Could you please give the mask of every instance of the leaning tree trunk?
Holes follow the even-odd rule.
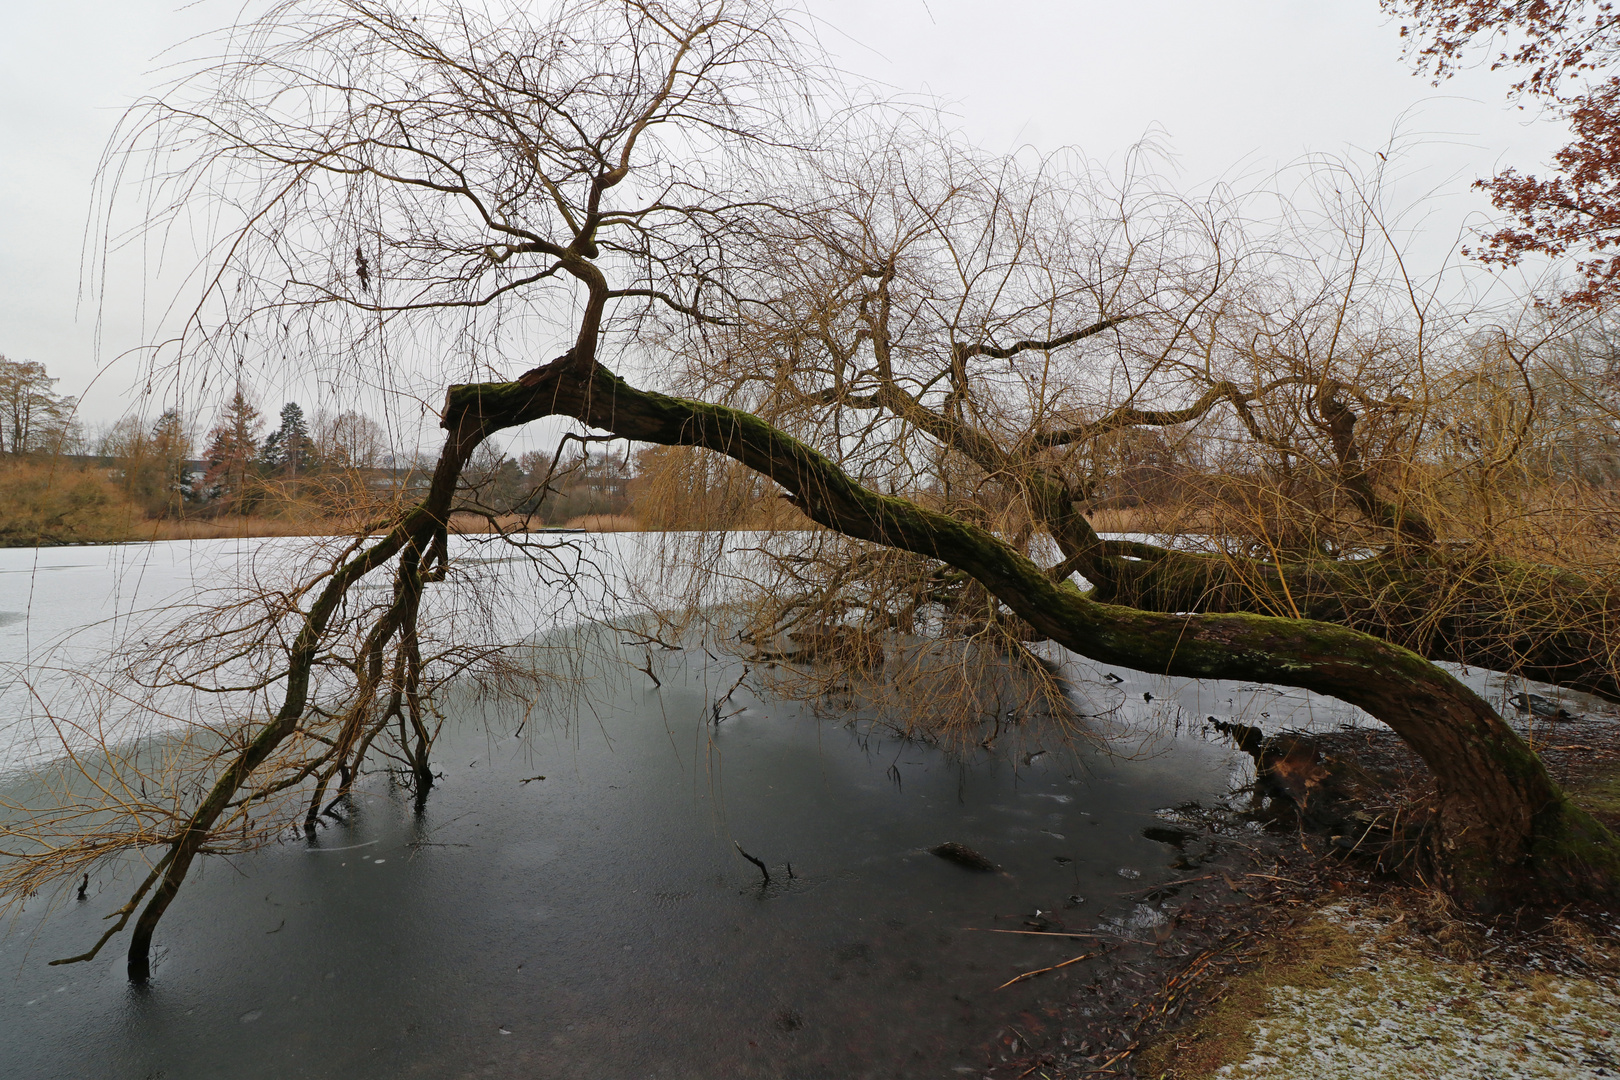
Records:
[[[1324,693],[1362,708],[1391,727],[1422,757],[1434,774],[1439,792],[1441,837],[1437,858],[1451,893],[1474,908],[1610,894],[1620,880],[1620,846],[1608,831],[1569,801],[1535,755],[1484,701],[1441,669],[1407,649],[1342,626],[1309,620],[1245,614],[1166,614],[1099,602],[1051,579],[1035,564],[986,530],[860,486],[826,457],[745,411],[638,390],[593,361],[567,355],[510,383],[453,386],[447,397],[443,423],[448,429],[493,431],[550,415],[565,415],[623,437],[657,444],[699,446],[728,456],[780,484],[808,517],[846,535],[936,558],[970,574],[1037,631],[1077,653],[1105,662],[1176,676],[1266,681]]]
[[[461,467],[485,435],[481,425],[471,425],[451,433],[424,501],[405,513],[386,535],[339,566],[310,608],[291,647],[282,706],[224,770],[121,913],[122,917],[87,954],[52,963],[69,963],[92,958],[112,935],[119,931],[149,888],[157,884],[133,928],[127,954],[127,975],[132,982],[145,983],[151,975],[150,951],[154,931],[181,887],[193,861],[202,850],[231,801],[278,746],[294,733],[307,708],[313,663],[331,617],[351,586],[401,552],[420,589],[419,558],[442,532]]]
[[[1278,563],[1222,555],[1180,552],[1141,542],[1098,539],[1082,569],[1103,601],[1152,611],[1267,614],[1292,613],[1314,621],[1331,622],[1383,638],[1429,658],[1490,668],[1620,702],[1620,665],[1612,654],[1620,619],[1620,598],[1611,585],[1553,567],[1481,555],[1466,548],[1400,546],[1376,558],[1353,560],[1310,559]]]
[[[1106,662],[1177,676],[1268,681],[1318,691],[1361,707],[1390,726],[1418,752],[1435,774],[1440,796],[1441,838],[1437,859],[1452,895],[1474,908],[1610,895],[1620,880],[1620,846],[1609,832],[1570,802],[1536,757],[1483,700],[1422,657],[1379,638],[1329,623],[1240,613],[1172,615],[1099,602],[1054,579],[1019,552],[984,529],[862,487],[823,455],[745,411],[638,390],[587,357],[570,353],[514,382],[452,386],[442,422],[449,433],[429,491],[383,538],[340,565],[311,607],[291,650],[283,705],[225,770],[94,949],[61,963],[91,959],[156,885],[130,939],[127,970],[133,982],[147,981],[153,933],[232,798],[297,726],[307,706],[311,666],[333,612],[351,586],[398,555],[412,562],[442,536],[459,471],[476,447],[493,432],[554,414],[570,417],[626,438],[659,444],[702,447],[728,456],[780,484],[812,520],[847,535],[941,560],[971,575],[1038,631],[1077,653]]]

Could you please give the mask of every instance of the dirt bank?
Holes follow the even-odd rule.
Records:
[[[1104,956],[1051,974],[1051,993],[1041,1006],[1013,1017],[980,1053],[985,1078],[1057,1080],[1110,1076],[1198,1080],[1211,1077],[1328,1080],[1368,1077],[1556,1077],[1620,1075],[1620,913],[1602,909],[1509,912],[1489,923],[1465,918],[1422,881],[1422,862],[1302,830],[1298,819],[1269,806],[1256,816],[1191,806],[1166,814],[1166,841],[1176,831],[1187,877],[1144,894]],[[1603,709],[1574,719],[1521,721],[1517,726],[1578,801],[1612,827],[1620,821],[1620,718]],[[1324,756],[1350,756],[1387,785],[1386,804],[1420,808],[1430,782],[1420,762],[1387,730],[1348,729],[1316,738]],[[1092,928],[1049,918],[1044,932]],[[1075,952],[1096,947],[1094,940],[1075,938]]]

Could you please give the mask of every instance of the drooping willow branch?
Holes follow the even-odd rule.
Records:
[[[334,571],[305,616],[290,649],[283,702],[273,719],[261,727],[242,752],[230,761],[191,815],[159,865],[164,866],[160,881],[134,927],[129,948],[129,976],[133,981],[144,982],[150,975],[150,943],[155,928],[180,888],[194,859],[208,841],[219,820],[252,775],[298,727],[307,711],[313,665],[333,614],[356,583],[406,549],[419,553],[433,546],[445,526],[444,518],[462,466],[485,433],[477,428],[451,433],[425,499],[403,516],[382,539],[347,559]],[[411,612],[396,605],[382,621],[387,624],[395,611],[402,624]],[[138,891],[131,904],[137,902],[150,884]]]
[[[1055,642],[1094,659],[1171,675],[1267,681],[1321,692],[1360,707],[1390,725],[1428,763],[1438,779],[1449,847],[1446,856],[1458,888],[1500,894],[1537,890],[1580,894],[1596,879],[1620,881],[1620,856],[1612,836],[1566,799],[1536,757],[1482,699],[1422,657],[1384,640],[1336,625],[1255,615],[1171,615],[1098,603],[1052,580],[1032,561],[986,530],[895,496],[882,496],[858,484],[823,455],[746,411],[639,390],[600,366],[566,356],[511,383],[456,386],[447,397],[444,422],[454,430],[466,427],[471,415],[490,428],[511,426],[549,415],[565,415],[628,438],[661,444],[703,447],[735,460],[783,486],[796,506],[815,521],[846,535],[940,560],[969,573],[1018,616]]]
[[[569,354],[515,382],[454,387],[448,394],[443,422],[449,433],[429,494],[381,540],[351,557],[334,572],[307,614],[291,650],[284,704],[222,773],[104,939],[78,960],[93,956],[160,877],[130,939],[129,973],[137,982],[149,978],[151,935],[236,794],[283,740],[295,732],[307,712],[311,667],[333,612],[359,580],[398,555],[394,599],[365,638],[363,698],[379,685],[381,644],[409,627],[420,593],[423,554],[440,545],[455,481],[472,450],[490,433],[552,415],[568,416],[628,439],[704,448],[727,456],[781,485],[805,515],[850,537],[924,556],[963,570],[1040,634],[1093,659],[1172,675],[1268,681],[1323,692],[1362,708],[1388,723],[1431,765],[1440,789],[1454,888],[1480,896],[1588,894],[1596,880],[1612,885],[1620,875],[1620,855],[1611,836],[1566,799],[1530,751],[1479,697],[1421,657],[1377,638],[1331,624],[1244,615],[1168,615],[1099,603],[1057,582],[1006,542],[976,525],[861,486],[825,456],[745,411],[638,390],[596,363]],[[406,669],[382,718],[400,721],[402,745],[414,729],[421,765],[428,750],[417,701],[411,699],[409,669],[421,660],[407,647],[396,652],[396,665]],[[381,724],[360,735],[358,712],[349,716],[331,752],[338,761],[357,761]],[[339,746],[362,739],[362,750],[346,758]]]

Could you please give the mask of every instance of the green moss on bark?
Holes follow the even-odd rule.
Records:
[[[1356,705],[1388,724],[1431,766],[1441,791],[1443,839],[1439,857],[1460,897],[1481,904],[1608,892],[1618,879],[1614,837],[1567,801],[1532,752],[1483,700],[1420,655],[1385,640],[1328,622],[1245,613],[1176,615],[1098,601],[1055,581],[1010,545],[979,527],[859,485],[826,456],[745,411],[636,389],[603,368],[565,358],[529,373],[520,382],[453,387],[446,399],[445,425],[461,430],[491,431],[551,415],[566,415],[627,438],[667,445],[697,445],[730,457],[780,484],[798,507],[815,521],[847,535],[942,560],[971,575],[1036,630],[1066,647],[1096,660],[1176,676],[1263,681],[1313,690]]]

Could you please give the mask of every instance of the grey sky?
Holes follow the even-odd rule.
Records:
[[[1558,126],[1507,106],[1504,76],[1476,70],[1436,91],[1402,65],[1397,29],[1382,18],[1375,0],[1166,0],[1149,4],[1073,0],[807,0],[824,25],[823,40],[848,70],[884,82],[895,92],[932,94],[946,101],[966,134],[989,149],[1080,147],[1092,159],[1115,160],[1145,135],[1156,132],[1175,156],[1178,180],[1190,188],[1220,175],[1258,177],[1308,152],[1369,152],[1384,146],[1398,126],[1408,135],[1401,199],[1435,193],[1430,257],[1487,204],[1468,184],[1508,161],[1534,170],[1563,141]],[[84,395],[84,417],[93,422],[114,418],[130,407],[134,367],[114,365],[87,391],[98,366],[144,340],[144,321],[169,298],[145,294],[134,275],[110,279],[99,343],[96,306],[80,301],[80,255],[95,164],[123,106],[162,83],[162,51],[195,56],[186,38],[233,20],[242,0],[203,0],[183,7],[174,0],[0,0],[0,354],[45,362],[65,392]]]

